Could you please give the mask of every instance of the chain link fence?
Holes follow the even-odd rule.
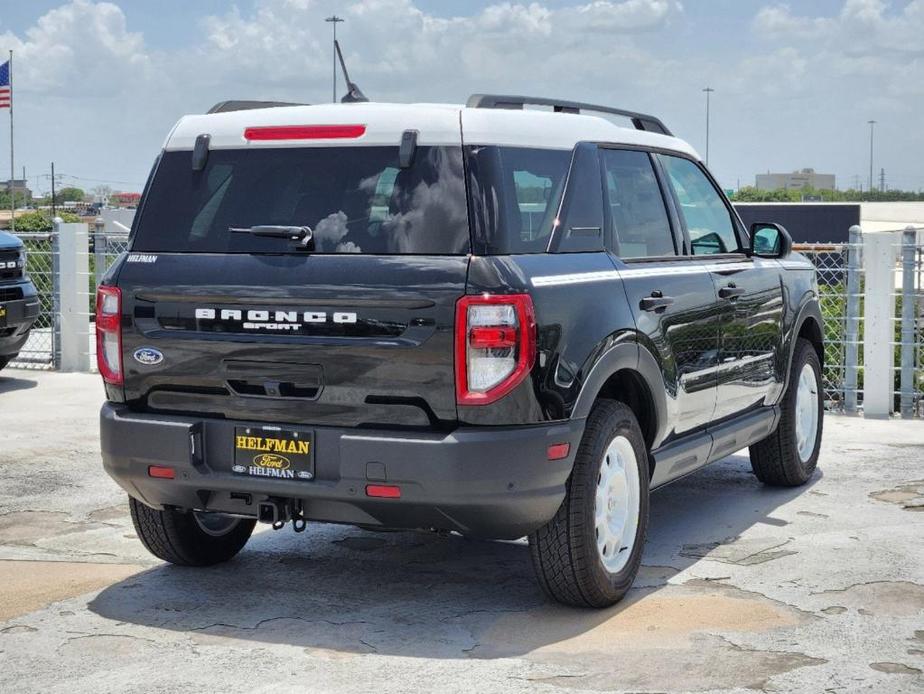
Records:
[[[924,229],[908,228],[902,232],[900,244],[896,244],[896,253],[900,268],[895,285],[894,348],[895,388],[893,395],[896,402],[896,409],[904,417],[924,417]]]
[[[863,253],[864,244],[859,228],[853,227],[848,244],[799,244],[794,249],[814,263],[818,279],[825,345],[823,383],[826,408],[852,413],[862,410],[864,399],[864,345],[866,322],[864,316],[866,281]],[[890,347],[894,352],[894,409],[906,417],[924,417],[924,230],[894,232],[894,337]],[[41,305],[39,317],[25,346],[13,366],[29,368],[55,368],[59,365],[60,319],[58,277],[59,245],[56,233],[18,233],[27,247],[27,271],[37,289]],[[128,233],[108,231],[98,223],[90,236],[88,252],[88,314],[92,322],[95,292],[109,266],[128,247]],[[95,364],[95,346],[91,329],[89,343],[81,352],[90,356],[90,365]]]
[[[16,233],[27,249],[27,273],[36,288],[40,304],[40,313],[25,345],[11,365],[18,368],[47,369],[57,368],[59,362],[60,336],[60,317],[58,277],[59,246],[56,232],[41,233]],[[120,232],[106,232],[100,225],[96,225],[95,231],[90,237],[88,285],[88,312],[92,315],[95,311],[94,301],[96,288],[109,267],[128,246],[128,234]],[[91,340],[87,347],[91,357],[91,364],[95,363],[95,342]]]
[[[26,343],[12,366],[27,368],[52,369],[55,350],[55,313],[56,241],[54,233],[18,233],[17,235],[24,244],[27,252],[26,267],[27,273],[36,288],[40,302],[40,312]]]
[[[852,243],[836,244],[796,244],[794,249],[810,260],[815,265],[820,295],[819,300],[823,323],[823,334],[825,346],[823,377],[826,408],[855,413],[862,405],[863,314],[863,286],[862,245],[857,234]]]

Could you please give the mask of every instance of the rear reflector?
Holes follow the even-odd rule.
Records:
[[[157,466],[149,466],[148,471],[149,476],[153,478],[168,479],[175,479],[175,471],[173,467]]]
[[[366,495],[370,497],[385,498],[400,498],[401,494],[400,487],[393,485],[366,485]]]
[[[349,139],[361,137],[365,133],[366,125],[301,125],[299,126],[255,126],[244,128],[244,138],[249,141],[299,140],[312,139]]]
[[[566,442],[562,443],[550,444],[547,449],[547,457],[550,461],[563,459],[567,457],[570,451],[570,444]]]

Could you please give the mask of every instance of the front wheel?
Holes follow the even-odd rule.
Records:
[[[13,357],[4,357],[0,356],[0,370],[1,370],[11,361]]]
[[[130,512],[136,532],[144,545],[155,556],[170,563],[186,566],[208,566],[229,560],[242,549],[252,534],[256,521],[252,519],[243,519],[216,513],[184,512],[169,508],[161,510],[153,509],[130,497]]]
[[[540,586],[549,597],[564,604],[585,607],[606,607],[622,599],[631,586],[639,569],[648,522],[649,488],[648,456],[641,430],[632,410],[622,403],[602,399],[596,404],[589,417],[568,484],[564,501],[553,519],[529,537],[531,556]]]
[[[775,432],[749,448],[752,469],[759,480],[766,484],[776,486],[798,486],[808,481],[816,468],[821,444],[823,425],[823,404],[820,360],[812,344],[803,338],[798,338],[794,351],[787,390],[782,402],[780,422]]]

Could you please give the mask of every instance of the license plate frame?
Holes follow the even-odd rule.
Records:
[[[232,444],[233,455],[232,472],[242,477],[290,481],[312,481],[315,477],[315,440],[314,431],[289,427],[257,426],[235,426]]]

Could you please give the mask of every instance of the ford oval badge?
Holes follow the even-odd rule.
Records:
[[[164,361],[164,356],[159,350],[149,347],[143,347],[136,350],[133,355],[134,359],[141,364],[151,366],[159,364]]]

